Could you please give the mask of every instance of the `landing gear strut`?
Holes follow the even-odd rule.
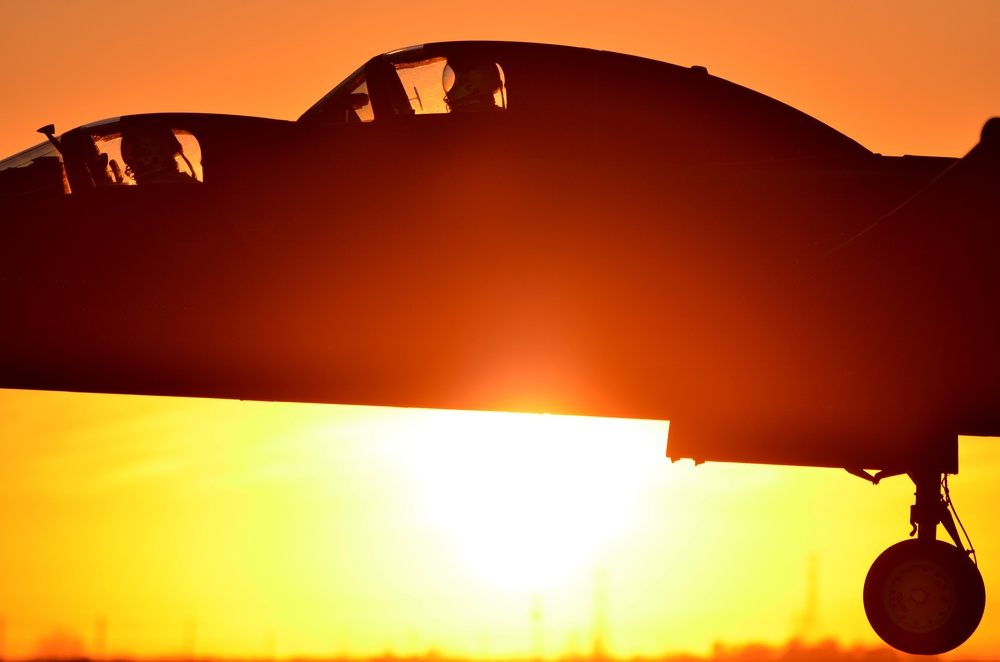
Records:
[[[936,655],[954,649],[968,639],[978,626],[985,610],[985,586],[979,570],[964,548],[942,490],[943,476],[938,472],[909,473],[916,486],[916,503],[911,509],[912,538],[893,545],[883,552],[871,566],[864,585],[863,598],[866,614],[873,629],[890,646],[910,654]],[[935,539],[939,522],[949,532],[956,545]]]

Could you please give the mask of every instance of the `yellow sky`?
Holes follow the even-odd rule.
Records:
[[[814,564],[817,605],[809,635],[874,645],[860,602],[866,568],[884,548],[906,537],[913,485],[901,477],[875,488],[841,471],[782,467],[670,464],[663,458],[667,424],[334,407],[0,391],[0,613],[7,656],[30,655],[57,632],[97,653],[162,654],[262,655],[443,651],[479,655],[533,654],[538,646],[532,627],[541,627],[547,654],[590,650],[600,583],[611,650],[619,655],[708,650],[715,640],[781,642],[800,632]],[[915,1],[811,3],[776,0],[753,2],[383,2],[379,3],[271,2],[72,3],[44,12],[31,0],[0,3],[0,155],[38,143],[37,127],[53,121],[61,131],[101,117],[165,110],[224,112],[294,118],[374,53],[425,41],[467,38],[532,40],[598,47],[694,65],[789,102],[883,153],[962,154],[974,144],[984,120],[1000,111],[1000,4],[989,0],[951,4]],[[979,554],[988,594],[996,590],[1000,540],[992,528],[1000,448],[993,440],[962,440],[961,474],[952,480],[952,492]],[[956,656],[996,656],[1000,651],[1000,618],[988,606],[984,624]]]
[[[869,564],[882,549],[906,537],[913,486],[903,477],[874,487],[844,472],[821,469],[667,462],[662,457],[667,424],[655,422],[8,391],[3,393],[4,479],[1,483],[0,612],[6,616],[8,655],[34,653],[41,638],[59,630],[74,634],[93,653],[96,622],[105,622],[106,653],[179,655],[191,644],[202,654],[259,655],[270,645],[281,655],[425,651],[429,648],[476,655],[533,654],[532,611],[540,603],[546,652],[589,651],[594,633],[596,584],[603,577],[608,641],[622,655],[684,650],[705,652],[715,640],[780,642],[802,632],[812,562],[816,567],[814,626],[804,634],[869,645],[877,643],[864,618],[859,591]],[[991,524],[1000,448],[993,440],[962,440],[962,473],[952,480],[953,494],[980,556],[989,588],[1000,546]],[[991,612],[962,655],[990,655],[998,651],[997,616]]]

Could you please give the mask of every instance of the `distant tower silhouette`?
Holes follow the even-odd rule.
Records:
[[[338,650],[337,659],[342,660],[347,660],[351,658],[350,643],[347,632],[340,630],[338,638]]]
[[[276,659],[276,635],[272,632],[266,632],[263,638],[262,645],[262,658],[263,662],[270,662]]]
[[[802,641],[806,641],[815,637],[819,624],[818,612],[819,608],[818,567],[818,556],[813,554],[809,556],[808,566],[806,598],[803,610],[796,619],[795,638]]]
[[[99,616],[95,621],[94,630],[94,645],[92,659],[99,662],[105,660],[106,649],[107,627],[107,620],[103,617]]]
[[[481,631],[478,639],[479,647],[479,656],[483,659],[493,659],[492,650],[492,637],[490,631]]]
[[[197,624],[193,618],[184,623],[183,651],[182,656],[189,660],[194,660],[196,656],[196,646]]]
[[[575,629],[571,629],[567,634],[566,652],[565,657],[571,660],[576,660],[581,658],[580,637],[579,631]]]
[[[595,575],[594,614],[592,658],[600,660],[606,659],[608,654],[607,619],[607,580],[605,568],[597,568]]]
[[[531,622],[532,628],[532,639],[533,657],[537,660],[541,660],[544,656],[544,628],[542,602],[541,595],[536,592],[532,598]]]
[[[403,648],[404,654],[413,657],[418,657],[420,654],[420,635],[415,629],[408,629],[405,635],[405,642]]]

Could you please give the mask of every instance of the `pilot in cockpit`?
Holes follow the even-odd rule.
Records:
[[[199,183],[195,176],[181,171],[176,157],[180,156],[188,165],[189,170],[194,171],[190,163],[184,155],[182,146],[172,131],[166,128],[156,128],[144,127],[123,130],[121,142],[121,156],[126,165],[126,173],[139,185],[150,184]]]
[[[488,60],[466,60],[459,58],[450,58],[443,71],[442,82],[445,93],[445,100],[450,112],[503,110],[503,105],[498,105],[495,95],[499,91],[503,100],[502,92],[504,84],[498,64]]]

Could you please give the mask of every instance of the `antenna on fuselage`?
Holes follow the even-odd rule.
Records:
[[[49,141],[57,150],[60,154],[64,154],[60,143],[54,136],[55,132],[55,128],[54,124],[49,124],[37,129],[37,132],[46,136]]]

